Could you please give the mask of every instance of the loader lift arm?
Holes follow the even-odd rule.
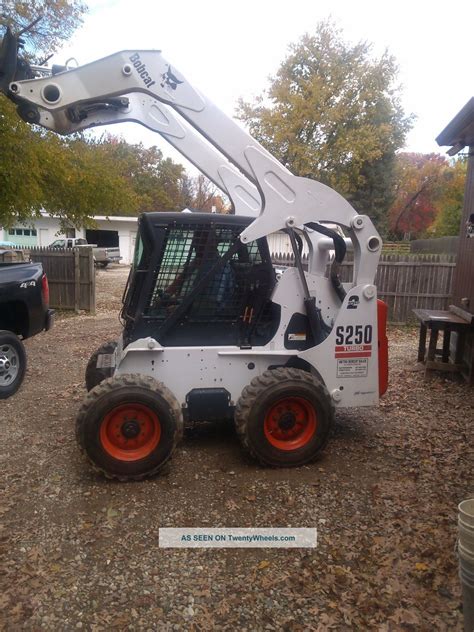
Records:
[[[123,51],[83,66],[48,74],[44,68],[34,70],[18,56],[18,39],[7,29],[0,54],[0,86],[4,93],[17,104],[19,113],[25,120],[63,134],[71,133],[89,127],[124,121],[136,121],[158,132],[181,152],[230,197],[236,213],[256,216],[255,220],[241,233],[241,242],[246,243],[280,230],[292,230],[298,226],[306,233],[310,246],[310,272],[322,273],[313,252],[318,250],[319,241],[313,230],[332,238],[336,251],[336,264],[340,263],[345,244],[340,243],[332,231],[318,229],[322,223],[337,223],[346,229],[354,248],[354,285],[373,284],[381,247],[381,241],[370,219],[357,213],[347,201],[334,190],[316,181],[295,176],[234,121],[193,88],[183,75],[163,57],[160,51]],[[345,292],[334,270],[330,278],[338,296],[343,299]],[[301,278],[303,290],[306,282]]]
[[[58,73],[68,71],[67,66],[55,66],[51,69],[43,66],[32,66],[17,55],[21,44],[8,28],[0,50],[0,89],[16,104],[19,116],[28,123],[35,124],[60,134],[69,134],[94,127],[130,121],[139,123],[151,130],[158,133],[181,153],[229,197],[237,214],[256,216],[260,210],[260,196],[256,188],[219,154],[209,143],[205,143],[193,129],[183,121],[179,120],[170,108],[143,94],[130,94],[126,96],[93,99],[69,108],[65,111],[52,112],[18,98],[8,88],[12,81],[42,77],[55,77]]]

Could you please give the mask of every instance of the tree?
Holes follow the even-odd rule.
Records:
[[[146,149],[141,145],[128,145],[121,140],[106,136],[98,140],[93,136],[83,134],[65,138],[25,124],[16,113],[12,104],[0,94],[0,225],[6,226],[31,221],[43,208],[60,217],[63,222],[78,226],[88,223],[91,216],[96,214],[117,215],[130,215],[149,210],[182,210],[191,198],[186,187],[184,167],[164,157],[156,147]],[[46,52],[52,52],[62,39],[67,39],[80,22],[86,6],[76,0],[33,0],[29,3],[7,0],[1,4],[0,26],[11,26],[17,33],[40,15],[44,18],[23,36],[29,47],[27,54],[30,59]]]
[[[444,181],[444,174],[449,165],[445,157],[438,154],[401,153],[397,157],[395,173],[397,182],[394,201],[389,211],[390,232],[397,240],[407,235],[411,238],[421,237],[433,222],[437,212],[437,202],[441,194]]]
[[[79,0],[30,0],[26,1],[16,0],[2,0],[0,11],[0,28],[10,26],[14,33],[18,33],[32,23],[41,18],[32,28],[23,35],[28,55],[37,57],[55,52],[61,42],[70,38],[72,34],[82,23],[82,17],[87,9],[86,5]]]
[[[78,196],[73,200],[68,196],[73,208],[68,209],[68,204],[58,205],[59,190],[71,192],[75,178],[94,178],[95,170],[89,170],[84,160],[78,162],[83,170],[81,175],[75,174],[74,167],[79,160],[66,152],[67,143],[55,138],[53,134],[36,133],[19,119],[11,103],[0,94],[0,224],[9,225],[15,221],[26,221],[48,204],[51,210],[58,208],[58,212],[70,214],[74,219],[80,211],[79,207],[86,196]],[[22,36],[26,46],[26,54],[30,59],[53,53],[61,41],[67,39],[81,22],[81,17],[86,9],[85,5],[77,0],[30,0],[26,2],[15,0],[3,0],[0,10],[0,36],[8,25],[16,34],[41,16],[41,20]],[[99,186],[95,194],[99,203],[111,206],[102,191]],[[61,174],[66,180],[68,187],[61,179]]]
[[[458,235],[462,211],[464,187],[466,172],[466,162],[461,159],[450,162],[443,156],[438,154],[401,153],[397,155],[395,172],[397,182],[394,202],[389,212],[390,233],[396,240],[407,236],[413,238],[428,236]]]
[[[0,96],[0,225],[9,226],[17,222],[25,222],[39,213],[43,208],[76,225],[80,225],[91,215],[98,213],[115,214],[125,209],[130,213],[136,212],[140,199],[118,171],[116,163],[93,141],[78,137],[64,139],[52,133],[38,132],[19,119],[12,103]]]
[[[441,193],[440,198],[437,203],[438,213],[433,225],[429,229],[429,234],[434,237],[451,236],[459,235],[460,228],[463,211],[463,207],[465,183],[467,172],[467,158],[458,158],[445,172],[444,184]]]
[[[297,175],[310,177],[321,181],[337,190],[351,201],[359,212],[368,214],[382,227],[393,196],[393,165],[396,150],[403,146],[406,135],[412,124],[412,118],[404,115],[395,83],[397,70],[394,58],[386,53],[379,59],[371,58],[371,46],[365,41],[352,45],[344,41],[340,32],[329,20],[318,24],[314,35],[306,34],[298,43],[291,46],[289,55],[283,62],[265,94],[251,103],[239,100],[238,117],[247,123],[251,133],[274,155]]]
[[[194,178],[192,182],[193,196],[191,200],[191,206],[194,208],[204,212],[211,212],[214,208],[217,213],[227,213],[228,210],[222,197],[219,192],[218,188],[209,180],[204,175],[200,174]]]
[[[141,143],[133,145],[127,143],[122,139],[107,135],[101,139],[96,149],[109,159],[115,166],[116,173],[122,177],[137,197],[137,203],[136,212],[161,211],[180,211],[188,205],[190,199],[188,179],[183,166],[168,158],[164,158],[162,152],[155,146],[148,148],[144,147]],[[130,209],[124,208],[121,214],[130,214]]]
[[[163,156],[157,147],[145,148],[142,144],[130,145],[120,139],[106,135],[98,139],[81,135],[63,138],[53,133],[33,129],[19,118],[9,100],[0,98],[0,225],[9,226],[16,222],[25,223],[45,209],[77,227],[87,222],[94,214],[117,215],[135,215],[140,212],[161,210],[178,211],[189,205],[191,197],[184,167]]]
[[[0,225],[8,226],[16,217],[22,222],[33,214],[38,213],[42,206],[42,187],[40,173],[40,166],[42,162],[42,152],[38,142],[38,137],[34,135],[29,127],[21,121],[14,110],[14,106],[0,95]]]

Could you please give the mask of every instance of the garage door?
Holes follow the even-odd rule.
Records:
[[[86,230],[86,238],[89,244],[95,244],[100,247],[119,247],[119,236],[118,231],[108,230]]]

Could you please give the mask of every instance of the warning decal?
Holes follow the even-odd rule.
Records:
[[[372,344],[363,344],[361,345],[340,345],[335,347],[335,358],[369,358],[372,354]]]
[[[364,358],[350,358],[345,359],[337,359],[337,378],[358,378],[367,377],[368,373],[368,360]]]

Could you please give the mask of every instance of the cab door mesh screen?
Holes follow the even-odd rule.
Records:
[[[236,322],[241,319],[249,289],[252,283],[252,270],[262,264],[257,242],[246,245],[242,244],[229,262],[213,271],[218,261],[236,241],[240,232],[240,227],[200,225],[193,224],[168,227],[163,255],[158,269],[155,274],[152,292],[144,315],[161,322],[169,317],[182,301],[192,293],[197,284],[204,276],[209,275],[205,283],[181,319],[180,323],[217,322]]]

